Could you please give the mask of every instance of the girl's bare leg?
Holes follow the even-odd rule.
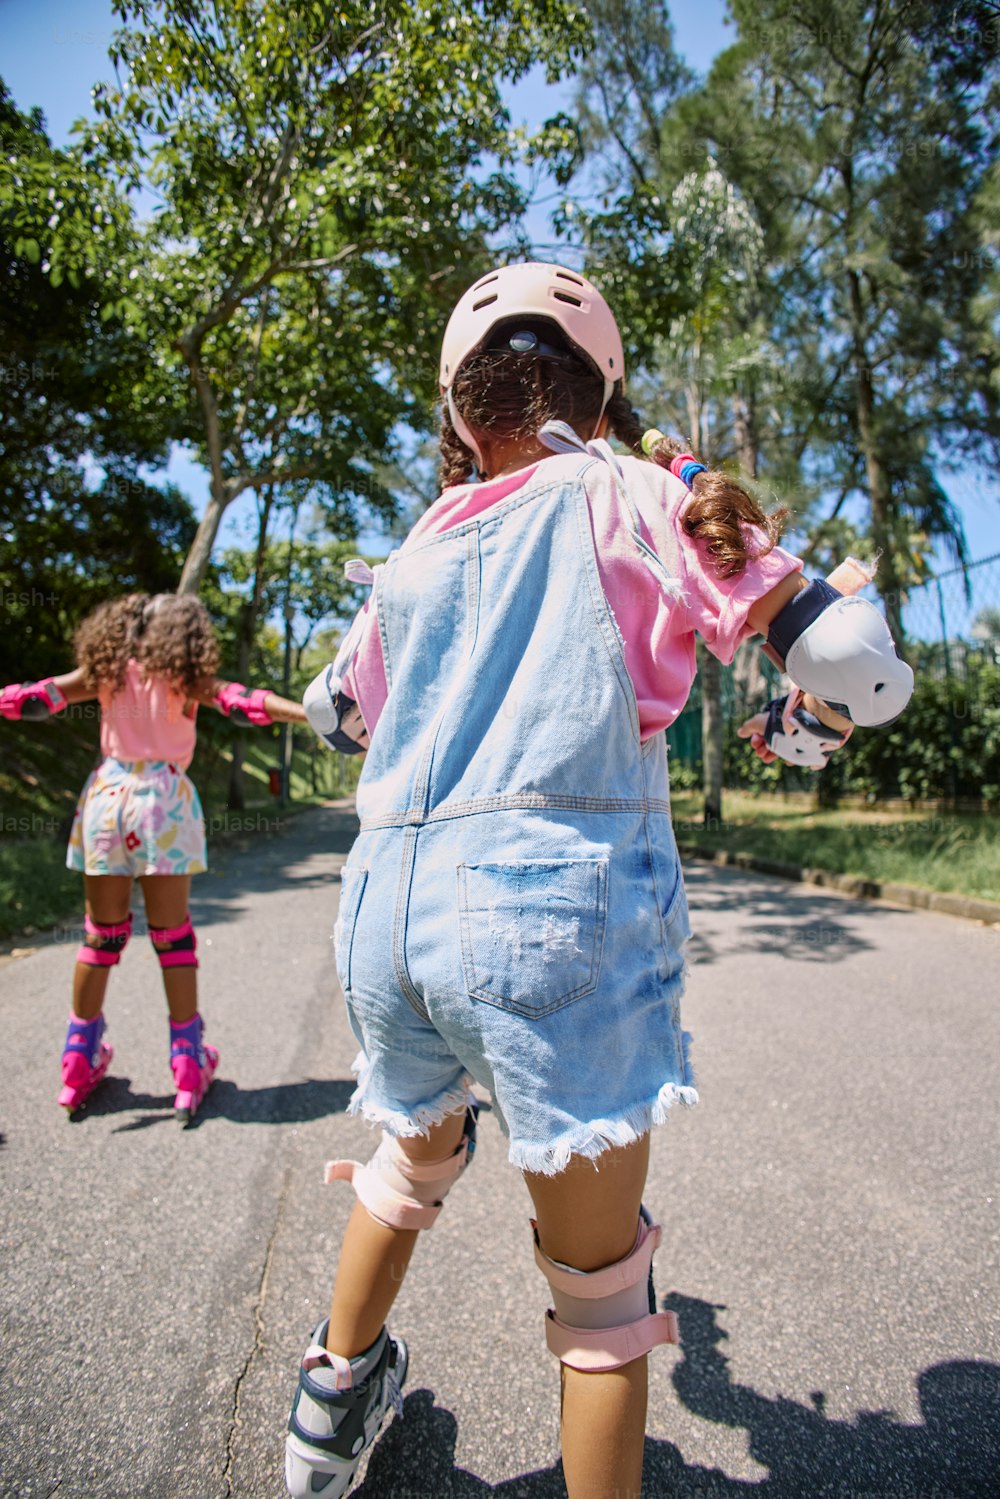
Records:
[[[84,874],[84,882],[86,911],[94,923],[107,926],[117,925],[125,921],[130,909],[133,878],[126,876],[109,875],[99,876]],[[103,1009],[110,967],[76,962],[74,973],[72,1007],[76,1016],[87,1021],[94,1019]]]
[[[183,924],[189,913],[191,876],[183,875],[156,875],[141,877],[148,927],[170,929]],[[162,969],[162,977],[171,1020],[176,1024],[183,1024],[192,1019],[198,1008],[197,969],[191,965]]]
[[[390,1228],[373,1219],[360,1202],[356,1202],[344,1235],[332,1297],[326,1346],[329,1351],[351,1359],[369,1348],[379,1335],[402,1283],[420,1230]],[[464,1135],[465,1110],[431,1128],[428,1136],[401,1138],[398,1142],[410,1159],[419,1163],[443,1160],[455,1153]]]
[[[602,1268],[627,1256],[635,1243],[648,1164],[649,1135],[631,1145],[602,1153],[597,1163],[575,1156],[566,1170],[554,1177],[524,1174],[533,1201],[542,1251],[550,1258],[585,1272]],[[607,1373],[584,1372],[563,1365],[561,1413],[563,1465],[569,1499],[640,1499],[647,1400],[647,1361],[645,1356]]]

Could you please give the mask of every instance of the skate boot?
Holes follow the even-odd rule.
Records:
[[[105,1075],[113,1056],[113,1047],[102,1039],[106,1024],[102,1014],[89,1021],[84,1021],[73,1014],[70,1018],[62,1059],[62,1074],[63,1086],[57,1103],[67,1110],[70,1117],[86,1100]]]
[[[171,1053],[171,1066],[177,1091],[174,1103],[175,1115],[183,1128],[190,1125],[210,1085],[219,1061],[218,1050],[203,1043],[203,1025],[200,1015],[196,1013],[189,1022],[181,1024],[170,1023]]]
[[[375,1440],[390,1405],[402,1417],[401,1389],[407,1372],[407,1350],[402,1340],[391,1338],[384,1327],[370,1349],[350,1360],[327,1352],[324,1345],[328,1324],[326,1320],[315,1329],[313,1341],[303,1357],[286,1440],[285,1474],[288,1493],[298,1499],[340,1499],[348,1492],[364,1453]]]

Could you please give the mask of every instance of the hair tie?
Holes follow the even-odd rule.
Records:
[[[692,488],[693,480],[698,473],[707,471],[706,465],[700,463],[690,454],[679,454],[671,460],[669,467],[671,473],[682,481],[688,489]]]
[[[664,434],[658,429],[653,428],[646,431],[641,440],[641,447],[642,451],[646,457],[650,457],[653,448],[656,444],[664,439]]]

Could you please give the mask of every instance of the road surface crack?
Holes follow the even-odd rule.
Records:
[[[278,1201],[275,1219],[267,1244],[253,1312],[254,1322],[254,1336],[252,1345],[235,1383],[230,1428],[226,1446],[226,1461],[223,1474],[225,1499],[233,1499],[233,1472],[236,1458],[237,1438],[241,1422],[241,1408],[243,1388],[264,1345],[264,1331],[263,1310],[267,1295],[269,1277],[277,1236],[283,1220],[290,1170],[286,1168]]]

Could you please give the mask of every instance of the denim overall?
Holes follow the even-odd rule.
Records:
[[[464,1107],[470,1077],[488,1089],[517,1167],[550,1174],[564,1168],[572,1153],[595,1157],[610,1145],[628,1143],[663,1119],[671,1102],[696,1102],[679,1015],[688,913],[671,823],[664,736],[640,743],[637,708],[617,627],[600,585],[583,475],[604,456],[594,446],[572,460],[543,463],[525,489],[447,533],[407,542],[376,571],[374,598],[389,690],[357,791],[361,830],[345,866],[336,936],[338,971],[361,1052],[353,1110],[399,1134],[413,1134]]]

